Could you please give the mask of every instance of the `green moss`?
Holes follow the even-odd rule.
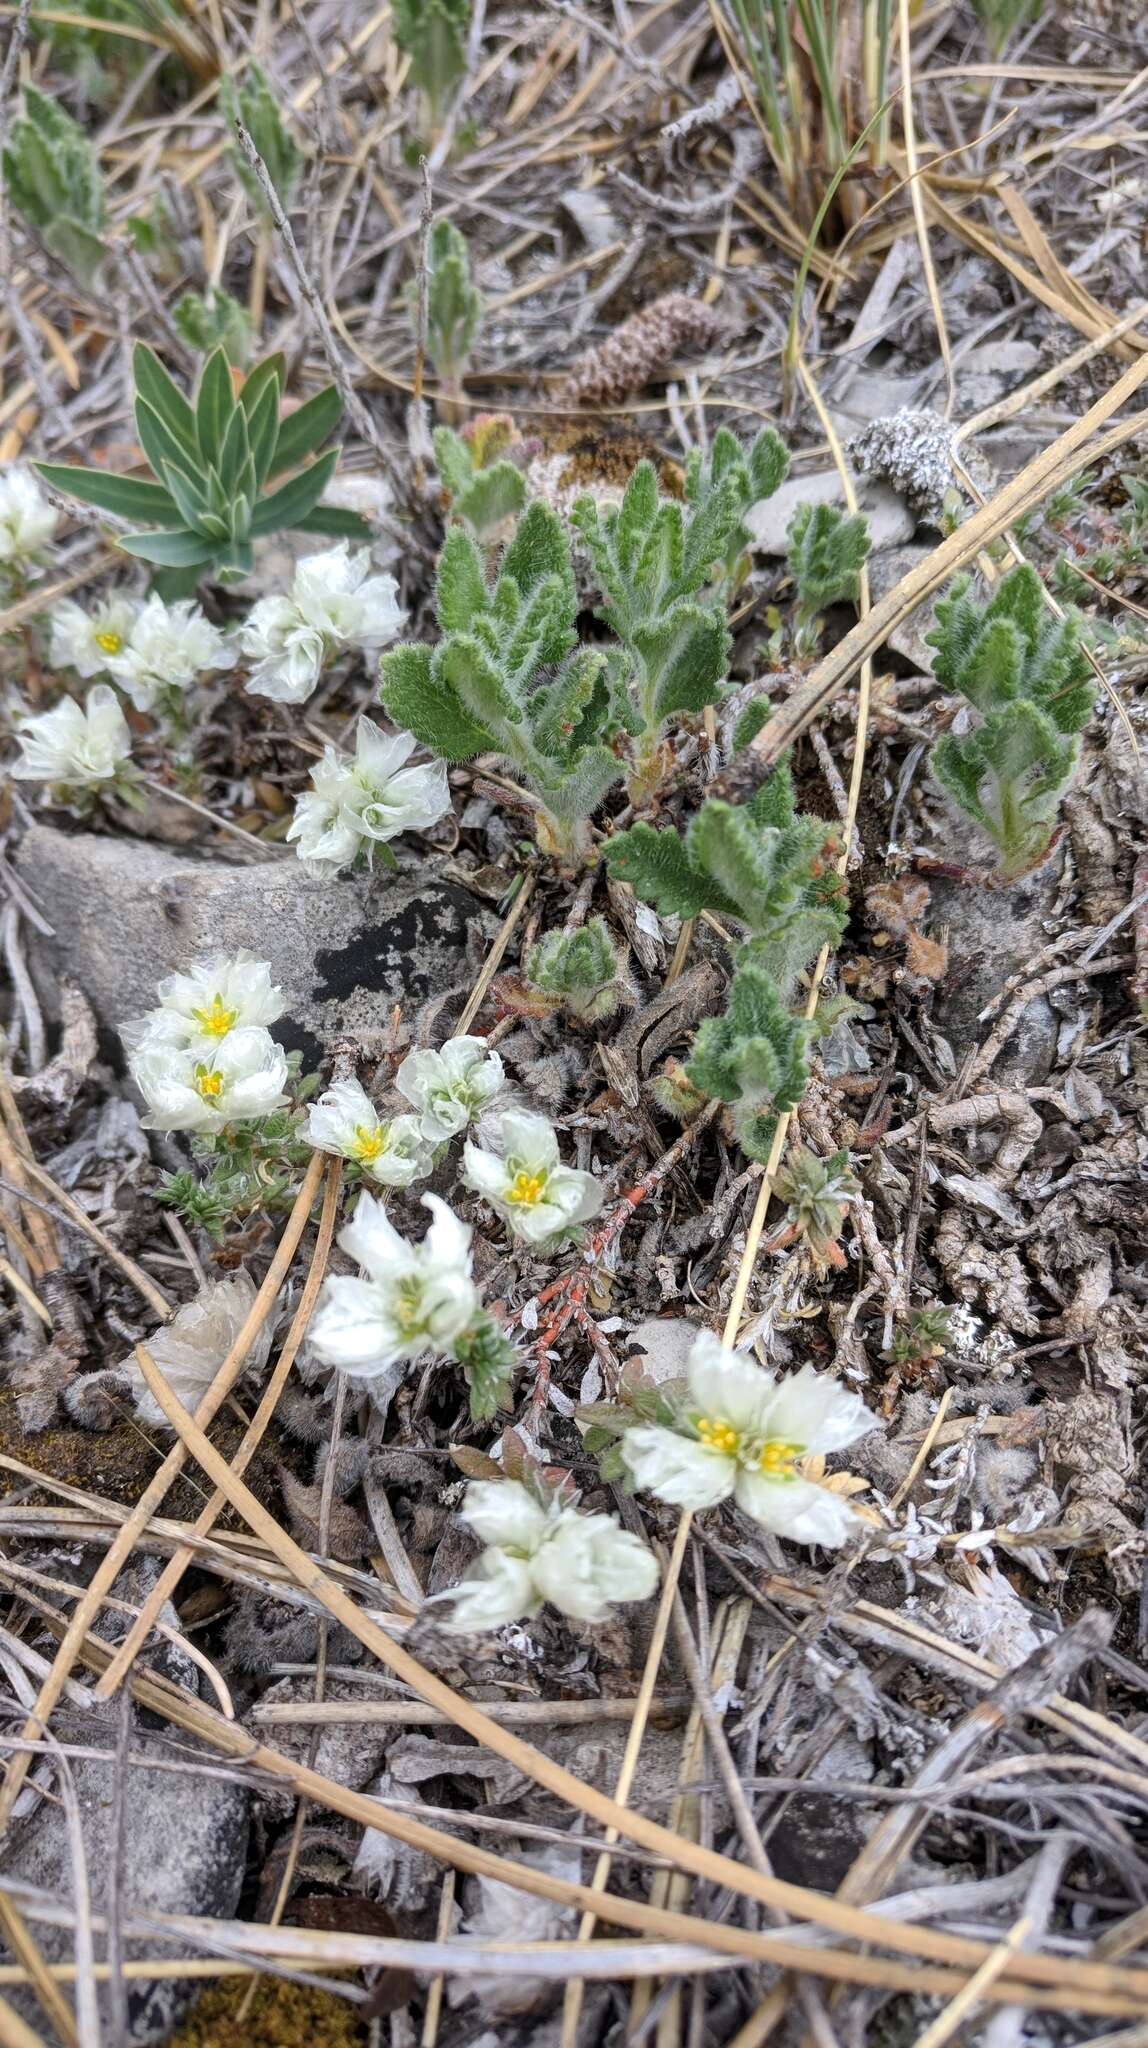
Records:
[[[166,2048],[356,2048],[368,2037],[351,2004],[330,1993],[276,1979],[261,1978],[249,2011],[241,2022],[236,2018],[250,1984],[248,1978],[224,1980],[203,1992],[182,2025],[169,2038]]]

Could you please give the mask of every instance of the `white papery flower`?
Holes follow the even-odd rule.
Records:
[[[389,841],[403,831],[425,829],[451,810],[446,763],[440,760],[409,768],[404,766],[418,743],[408,732],[389,736],[365,717],[358,724],[354,757],[328,746],[312,773],[313,790],[298,798],[287,840],[297,842],[297,851],[312,872],[326,877],[353,863],[362,846]]]
[[[233,1030],[274,1024],[286,1008],[283,991],[272,983],[270,965],[244,949],[233,955],[219,953],[196,960],[187,970],[173,974],[159,983],[157,1008],[123,1023],[119,1034],[129,1050],[148,1045],[195,1047],[206,1053]]]
[[[464,1148],[463,1182],[486,1199],[519,1238],[538,1246],[571,1230],[598,1213],[605,1197],[593,1174],[561,1164],[556,1134],[547,1118],[533,1111],[509,1110],[500,1118],[494,1138],[500,1150],[490,1152],[469,1141]]]
[[[141,608],[139,600],[127,595],[114,593],[89,611],[69,600],[62,601],[52,609],[51,620],[50,661],[54,668],[69,667],[86,680],[107,671],[111,660],[122,655],[126,649]]]
[[[0,564],[18,566],[29,562],[51,538],[55,531],[58,515],[27,468],[22,465],[12,465],[0,477]]]
[[[193,1300],[180,1307],[170,1321],[146,1338],[146,1349],[183,1405],[193,1414],[239,1334],[256,1297],[256,1286],[242,1268],[231,1276],[205,1284]],[[130,1379],[136,1415],[151,1426],[171,1427],[147,1384],[134,1353],[125,1358],[118,1369]],[[256,1372],[267,1362],[276,1321],[273,1314],[262,1325],[248,1352],[244,1373]]]
[[[369,1380],[385,1374],[389,1368],[433,1350],[450,1356],[454,1344],[473,1323],[480,1309],[480,1297],[471,1273],[470,1230],[437,1195],[422,1197],[433,1217],[423,1242],[412,1245],[391,1226],[379,1201],[364,1193],[351,1222],[339,1235],[338,1245],[365,1270],[366,1278],[336,1276],[326,1280],[307,1337],[319,1358],[355,1378]]]
[[[113,781],[130,760],[131,735],[114,691],[106,685],[97,685],[88,691],[83,707],[71,698],[65,698],[50,711],[27,719],[16,733],[22,756],[9,770],[14,778],[77,788]]]
[[[405,1114],[382,1120],[358,1081],[337,1081],[309,1108],[307,1133],[312,1146],[357,1162],[366,1176],[383,1186],[406,1187],[429,1172],[434,1160],[416,1117]]]
[[[289,1070],[285,1053],[264,1028],[244,1027],[229,1032],[212,1045],[180,1045],[147,1040],[136,1049],[129,1069],[149,1108],[144,1128],[207,1133],[218,1132],[228,1123],[265,1117],[284,1105]]]
[[[454,1606],[447,1627],[460,1633],[489,1629],[535,1614],[546,1600],[571,1618],[602,1624],[612,1617],[614,1603],[648,1598],[658,1583],[658,1565],[647,1544],[625,1530],[609,1514],[585,1514],[555,1502],[543,1507],[520,1481],[475,1481],[468,1486],[461,1513],[485,1547],[476,1569],[453,1593]]]
[[[226,669],[234,665],[234,654],[222,632],[211,623],[193,600],[181,600],[169,606],[158,596],[151,596],[140,608],[124,648],[108,657],[106,668],[141,712],[150,710],[161,693],[171,690],[183,692],[205,671]]]
[[[245,688],[281,702],[303,703],[312,693],[326,664],[342,649],[351,646],[372,654],[396,636],[407,617],[398,603],[395,579],[387,574],[371,574],[370,552],[364,548],[352,556],[345,540],[333,548],[304,558],[297,564],[290,594],[263,598],[252,609],[240,633],[241,652],[255,664]]]
[[[504,1067],[498,1054],[488,1052],[485,1038],[462,1036],[449,1039],[441,1050],[416,1050],[407,1055],[396,1073],[395,1084],[401,1094],[420,1112],[423,1135],[435,1145],[451,1138],[477,1118],[505,1083]]]
[[[745,1353],[727,1349],[712,1332],[701,1332],[693,1344],[687,1366],[690,1403],[682,1418],[688,1434],[657,1424],[639,1424],[624,1431],[619,1452],[635,1485],[673,1505],[697,1511],[732,1497],[761,1527],[797,1542],[836,1547],[857,1527],[857,1516],[845,1498],[800,1476],[794,1467],[804,1455],[840,1450],[876,1426],[859,1395],[807,1366],[780,1382]]]

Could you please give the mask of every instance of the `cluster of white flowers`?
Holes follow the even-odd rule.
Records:
[[[296,842],[298,854],[312,874],[327,877],[351,865],[365,846],[368,851],[407,830],[425,829],[451,810],[446,763],[437,759],[419,766],[405,767],[418,742],[408,733],[388,735],[366,718],[359,719],[354,756],[327,745],[320,763],[312,771],[313,790],[299,797],[286,839]]]
[[[235,658],[224,633],[210,622],[197,604],[187,599],[168,605],[157,595],[143,602],[125,594],[115,594],[89,611],[69,600],[54,607],[51,623],[50,660],[55,667],[71,667],[85,679],[102,672],[111,676],[140,711],[150,711],[162,696],[172,693],[181,695],[205,672],[232,668]]]
[[[337,1081],[309,1108],[308,1136],[312,1145],[356,1163],[365,1177],[385,1186],[406,1187],[430,1172],[442,1147],[481,1113],[505,1082],[501,1059],[487,1051],[485,1039],[465,1036],[449,1040],[442,1051],[416,1050],[406,1057],[395,1076],[398,1090],[417,1112],[382,1118],[357,1080]]]
[[[107,685],[97,685],[90,689],[83,706],[66,697],[48,712],[25,718],[15,734],[22,753],[9,771],[16,780],[39,781],[65,790],[90,790],[124,777],[131,754],[131,734],[115,694]]]
[[[858,1527],[858,1519],[846,1498],[800,1475],[796,1465],[804,1456],[843,1449],[877,1425],[859,1396],[808,1366],[780,1382],[745,1353],[727,1349],[712,1332],[698,1333],[687,1366],[689,1401],[680,1430],[653,1423],[627,1427],[619,1449],[633,1484],[682,1509],[701,1510],[731,1497],[761,1527],[800,1543],[837,1547]]]
[[[282,992],[272,985],[268,964],[243,951],[234,956],[218,954],[195,962],[187,972],[172,975],[159,985],[157,1008],[124,1024],[121,1034],[131,1053],[130,1070],[148,1106],[146,1128],[214,1134],[232,1122],[267,1116],[287,1102],[288,1061],[285,1052],[266,1028],[284,1012]]]
[[[307,1135],[312,1146],[357,1163],[365,1177],[381,1185],[402,1188],[427,1175],[433,1163],[433,1153],[422,1134],[419,1119],[409,1113],[383,1120],[360,1085],[355,1079],[336,1082],[309,1107]]]
[[[447,1627],[460,1633],[487,1630],[536,1614],[545,1601],[572,1618],[598,1624],[610,1621],[615,1603],[647,1599],[658,1585],[658,1563],[648,1546],[605,1513],[586,1514],[553,1500],[544,1507],[522,1482],[475,1481],[468,1486],[461,1514],[485,1546],[474,1573],[452,1591],[453,1609]]]
[[[11,571],[21,570],[30,564],[54,534],[58,515],[26,467],[13,464],[0,477],[0,566]]]
[[[353,1219],[339,1234],[338,1245],[356,1261],[367,1277],[336,1276],[326,1279],[307,1336],[318,1357],[354,1378],[370,1381],[430,1350],[450,1357],[458,1340],[471,1328],[481,1308],[480,1297],[471,1272],[470,1230],[437,1195],[421,1198],[434,1219],[424,1240],[415,1246],[402,1237],[388,1220],[381,1202],[364,1193],[359,1200]]]
[[[604,1190],[592,1174],[561,1164],[556,1133],[546,1117],[526,1109],[505,1110],[494,1128],[490,1151],[469,1141],[464,1149],[463,1182],[489,1202],[515,1235],[537,1248],[558,1242],[600,1211]]]
[[[449,1039],[440,1052],[423,1048],[411,1052],[401,1064],[395,1077],[398,1091],[418,1110],[422,1135],[435,1146],[454,1137],[482,1114],[505,1085],[504,1067],[497,1053],[489,1052],[484,1038],[464,1035]]]
[[[304,558],[297,564],[290,594],[264,597],[252,609],[239,635],[240,650],[254,665],[245,688],[250,692],[291,704],[301,704],[311,696],[327,663],[340,651],[351,646],[373,655],[399,632],[407,616],[398,604],[395,580],[388,574],[371,574],[370,556],[366,548],[352,555],[345,540],[336,547]]]

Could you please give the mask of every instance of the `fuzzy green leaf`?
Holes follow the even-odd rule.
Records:
[[[798,505],[788,528],[788,565],[805,611],[812,613],[827,605],[855,597],[858,576],[869,551],[868,525],[862,514],[848,514],[836,505],[822,503]]]
[[[416,643],[406,643],[383,653],[380,666],[380,697],[390,718],[443,758],[455,762],[468,760],[493,745],[492,735],[466,715],[456,694],[432,673],[431,649]]]
[[[462,527],[454,527],[447,533],[437,568],[435,590],[435,613],[442,632],[469,631],[478,615],[488,610],[491,601],[485,578],[482,558],[474,539]]]

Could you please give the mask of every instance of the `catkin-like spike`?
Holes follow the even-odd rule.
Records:
[[[559,394],[562,403],[620,403],[630,392],[643,387],[682,350],[697,351],[712,347],[724,325],[712,308],[684,294],[671,294],[659,298],[629,318],[604,341],[587,352],[574,364]]]

